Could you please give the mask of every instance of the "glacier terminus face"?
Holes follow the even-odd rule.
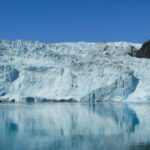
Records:
[[[136,52],[141,46],[141,44],[136,44],[124,42],[104,43],[87,43],[83,42],[71,43],[45,44],[39,42],[15,41],[8,41],[0,40],[0,99],[8,99],[8,101],[14,99],[18,102],[26,101],[27,98],[32,101],[51,100],[65,100],[88,101],[92,102],[95,101],[112,101],[147,102],[150,100],[150,79],[149,75],[150,65],[150,59],[131,57],[130,55],[134,49]]]

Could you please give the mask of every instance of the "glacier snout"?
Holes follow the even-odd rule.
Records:
[[[71,43],[64,43],[46,44],[38,42],[22,41],[6,41],[2,40],[0,43],[0,99],[6,99],[9,101],[14,98],[16,102],[23,102],[27,98],[38,103],[38,100],[66,100],[89,101],[122,100],[138,102],[150,101],[150,81],[149,74],[150,66],[149,59],[132,57],[141,46],[141,44],[137,44],[124,42],[104,43],[87,43],[83,42]]]

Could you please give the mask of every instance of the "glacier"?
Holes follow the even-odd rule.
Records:
[[[22,40],[12,41],[0,40],[0,99],[6,99],[10,102],[13,98],[17,102],[25,102],[27,98],[32,101],[39,102],[42,100],[49,101],[49,100],[58,101],[62,100],[89,101],[91,102],[102,101],[143,102],[150,102],[150,79],[149,75],[150,65],[150,59],[131,57],[133,53],[139,50],[142,45],[133,43],[123,42],[97,43],[75,42],[46,44],[44,43],[28,41],[20,41]]]

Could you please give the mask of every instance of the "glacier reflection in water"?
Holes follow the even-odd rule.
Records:
[[[98,103],[95,105],[91,105],[84,103],[48,103],[46,104],[35,104],[31,105],[19,104],[8,104],[0,105],[0,150],[67,150],[102,150],[113,149],[117,150],[124,149],[140,149],[143,147],[147,147],[150,142],[150,105],[132,105],[112,103]]]

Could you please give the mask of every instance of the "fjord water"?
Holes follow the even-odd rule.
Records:
[[[44,104],[33,104],[29,105],[25,104],[4,104],[0,105],[0,150],[67,150],[103,150],[138,149],[144,149],[149,148],[150,138],[150,105],[146,104],[130,104],[108,103],[97,103],[96,105],[92,105],[87,103],[46,103]]]

